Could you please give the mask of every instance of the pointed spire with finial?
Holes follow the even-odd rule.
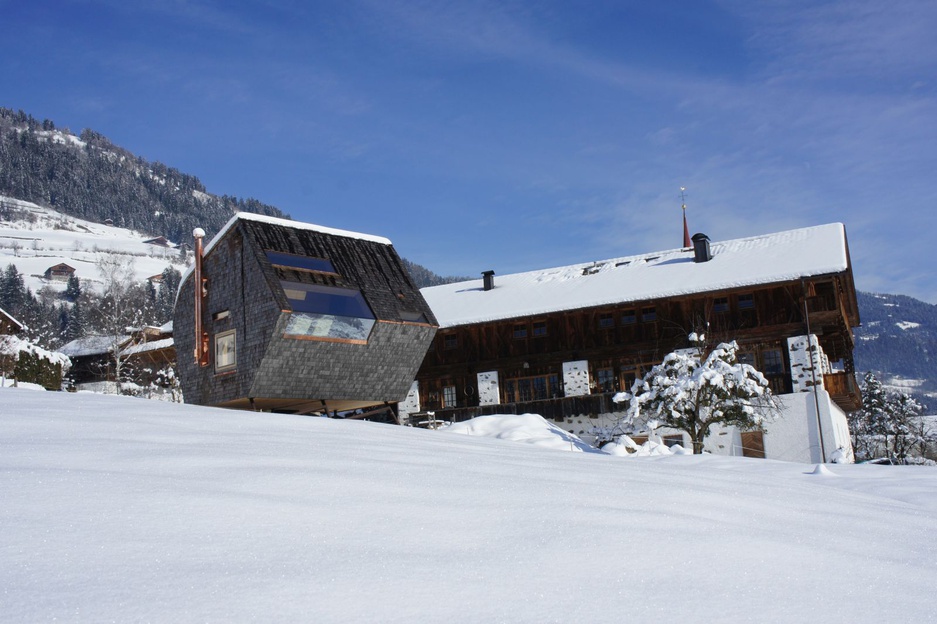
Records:
[[[683,247],[688,248],[692,247],[692,242],[689,233],[686,216],[685,191],[686,187],[680,187],[683,216]]]

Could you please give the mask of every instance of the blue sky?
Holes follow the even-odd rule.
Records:
[[[690,230],[706,232],[714,241],[836,221],[845,222],[859,289],[906,294],[937,303],[934,238],[937,224],[937,5],[932,0],[710,1],[457,2],[368,0],[255,2],[84,0],[59,2],[0,0],[0,104],[78,131],[88,126],[135,153],[198,176],[210,192],[258,198],[301,220],[388,236],[401,254],[440,273],[476,276],[486,268],[505,273],[671,248],[682,244],[679,187],[686,187]]]

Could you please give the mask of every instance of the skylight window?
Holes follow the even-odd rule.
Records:
[[[274,266],[307,271],[330,273],[337,273],[332,263],[328,259],[312,257],[272,251],[265,252],[267,258]]]

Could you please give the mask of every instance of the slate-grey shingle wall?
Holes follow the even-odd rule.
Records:
[[[205,259],[203,272],[208,281],[208,291],[203,308],[203,326],[209,334],[212,363],[206,367],[199,367],[194,362],[194,286],[191,274],[181,289],[174,318],[174,340],[177,347],[178,370],[185,400],[190,403],[211,405],[247,397],[256,371],[260,365],[281,310],[280,306],[273,298],[260,267],[249,248],[245,246],[242,232],[235,226],[225,238],[217,243]],[[236,329],[237,369],[232,372],[217,374],[214,367],[214,335],[231,329]],[[217,321],[213,320],[214,314],[228,310],[228,317]]]

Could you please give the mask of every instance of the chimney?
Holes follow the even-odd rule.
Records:
[[[195,346],[194,355],[196,363],[200,366],[207,366],[209,362],[209,353],[208,334],[204,331],[202,323],[202,314],[206,280],[203,276],[202,269],[203,249],[202,242],[205,232],[200,228],[195,228],[193,232],[195,243],[194,276],[193,274],[195,301]]]
[[[494,279],[495,271],[491,270],[486,271],[482,272],[484,286],[482,290],[487,291],[494,289]]]
[[[712,259],[712,256],[710,248],[710,241],[709,237],[701,233],[697,233],[692,238],[693,247],[695,256],[694,261],[698,263],[707,262]]]

